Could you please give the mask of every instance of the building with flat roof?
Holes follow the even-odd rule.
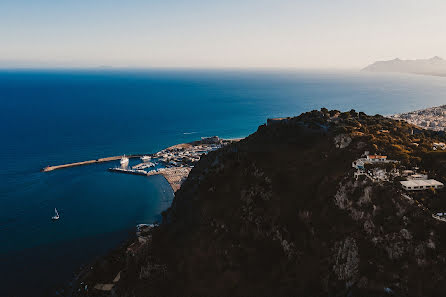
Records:
[[[439,189],[443,188],[444,184],[440,182],[433,179],[422,180],[414,179],[415,180],[400,181],[401,185],[404,190],[414,191],[418,190],[435,189]]]
[[[376,162],[383,162],[387,160],[387,156],[377,155],[367,155],[367,161]]]

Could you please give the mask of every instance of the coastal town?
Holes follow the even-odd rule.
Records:
[[[434,107],[421,110],[413,111],[405,113],[390,115],[389,118],[397,120],[403,120],[420,127],[426,129],[437,131],[445,131],[446,127],[446,105],[441,105],[443,106]]]

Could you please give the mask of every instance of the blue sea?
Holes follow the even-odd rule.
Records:
[[[410,75],[380,75],[355,72],[308,72],[264,70],[128,70],[99,69],[95,70],[0,70],[0,296],[49,296],[69,282],[82,265],[88,264],[129,238],[138,223],[150,223],[160,219],[160,213],[169,206],[173,198],[173,192],[164,178],[159,176],[145,177],[107,172],[106,168],[118,165],[118,161],[41,173],[40,169],[46,166],[124,154],[141,153],[153,153],[171,145],[214,135],[226,138],[244,137],[253,132],[270,117],[294,116],[306,111],[326,107],[331,109],[363,111],[370,114],[389,114],[446,104],[446,78]],[[55,223],[50,220],[56,206],[62,218]]]

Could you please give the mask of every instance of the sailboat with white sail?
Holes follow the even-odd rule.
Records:
[[[52,216],[52,220],[58,220],[60,217],[58,212],[56,208],[55,209],[55,214],[56,215]]]

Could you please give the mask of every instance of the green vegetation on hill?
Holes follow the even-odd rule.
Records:
[[[354,179],[351,163],[366,151],[386,155],[390,158],[401,161],[397,166],[404,168],[419,167],[443,182],[446,175],[446,153],[432,151],[432,141],[445,141],[444,134],[420,129],[401,121],[395,121],[378,115],[370,116],[354,111],[344,112],[323,110],[305,113],[297,117],[269,121],[247,138],[204,156],[193,169],[188,178],[177,193],[170,209],[163,214],[163,223],[152,231],[145,242],[126,254],[125,259],[114,273],[122,270],[121,277],[113,292],[118,296],[382,296],[435,296],[446,290],[446,223],[433,219],[427,207],[444,208],[445,194],[425,191],[414,202],[404,198],[397,180],[379,183],[364,179]],[[82,280],[91,285],[99,281],[104,270],[99,267]]]

